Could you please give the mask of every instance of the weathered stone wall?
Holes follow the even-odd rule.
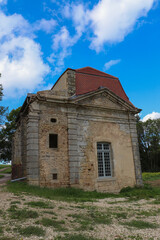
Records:
[[[69,97],[74,95],[76,92],[76,82],[75,71],[71,70],[68,70],[67,73],[67,81],[68,95]]]
[[[136,120],[134,116],[130,114],[128,116],[129,122],[130,134],[132,143],[132,147],[134,163],[135,167],[136,183],[137,186],[142,186],[143,184],[142,178],[142,174],[140,160],[139,148],[137,132],[136,124]]]
[[[66,108],[57,104],[51,103],[41,103],[40,106],[41,115],[40,113],[39,132],[39,143],[40,149],[39,156],[40,162],[39,160],[40,174],[40,186],[57,187],[64,187],[69,185],[68,158],[68,150],[67,127],[67,117]],[[58,134],[58,148],[49,148],[49,134]],[[53,180],[53,174],[57,174],[57,180]],[[51,118],[55,118],[57,120],[55,123],[51,122]]]
[[[22,168],[23,176],[24,178],[27,174],[27,121],[26,117],[23,117],[21,120],[21,156]]]
[[[72,108],[70,110],[68,122],[69,136],[69,152],[70,174],[70,181],[72,186],[76,186],[88,190],[95,190],[103,192],[118,192],[122,188],[128,186],[134,186],[136,183],[135,172],[136,168],[136,164],[138,161],[138,167],[140,166],[138,159],[138,149],[134,149],[135,153],[134,156],[133,147],[132,136],[136,137],[135,133],[136,129],[132,130],[128,118],[128,111],[118,110],[109,110],[94,108],[80,107],[80,105],[74,113]],[[102,179],[98,177],[97,145],[97,142],[106,142],[111,143],[112,177]],[[139,170],[139,179],[141,179],[140,172]],[[137,159],[134,158],[136,154]]]
[[[30,106],[29,108],[29,112],[27,118],[27,179],[29,183],[35,185],[39,185],[39,104],[35,102],[33,102]]]
[[[21,116],[21,121],[19,121],[16,131],[14,134],[13,138],[12,151],[12,169],[13,167],[12,173],[12,177],[13,179],[21,177],[25,177],[26,175],[26,152],[27,154],[26,147],[27,149],[26,140],[26,118]]]
[[[38,100],[35,98],[33,102],[29,105],[27,118],[21,118],[20,124],[15,134],[14,149],[14,163],[19,163],[23,165],[23,175],[27,174],[27,179],[30,184],[51,187],[64,187],[69,186],[82,188],[86,190],[95,190],[103,192],[118,192],[122,188],[127,186],[142,185],[142,183],[138,145],[136,127],[136,122],[134,116],[134,110],[132,113],[132,107],[128,105],[105,90],[101,90],[94,95],[89,94],[89,97],[83,96],[77,100],[75,98],[67,99],[65,95],[60,97],[52,92],[39,92]],[[111,155],[112,177],[102,178],[98,178],[97,142],[107,142],[111,144]],[[67,70],[67,75],[66,82],[68,94],[74,95],[75,74],[74,71]],[[49,148],[49,134],[58,134],[58,148]],[[54,174],[57,174],[57,179],[53,179]],[[51,118],[57,119],[52,123]]]
[[[55,95],[64,96],[68,96],[68,90],[67,75],[67,70],[60,78],[57,82],[53,89],[51,90]]]
[[[13,138],[12,153],[12,162],[13,166],[15,164],[22,164],[21,157],[21,127],[20,123],[17,127],[16,132],[14,134]]]
[[[75,76],[75,71],[70,69],[68,69],[60,78],[54,87],[53,86],[52,93],[54,93],[56,95],[69,97],[74,95],[76,91]]]

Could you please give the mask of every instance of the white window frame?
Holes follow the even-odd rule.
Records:
[[[112,170],[111,153],[111,144],[106,142],[97,142],[97,153],[98,169],[98,178],[111,178],[112,176]],[[105,149],[105,146],[107,146],[107,149]],[[103,171],[103,175],[102,177],[102,173]],[[109,173],[106,172],[108,171]],[[101,160],[100,158],[101,156]]]

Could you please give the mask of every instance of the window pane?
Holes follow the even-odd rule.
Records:
[[[58,146],[58,135],[56,134],[49,134],[49,147],[52,148],[57,148]]]
[[[97,143],[97,151],[98,167],[98,176],[101,177],[107,177],[112,175],[111,172],[111,167],[110,150],[110,144],[106,143]]]
[[[109,150],[109,144],[105,143],[103,145],[104,150]]]
[[[102,150],[102,144],[101,143],[97,143],[97,149]]]
[[[104,152],[104,156],[105,170],[105,176],[111,176],[111,170],[110,161],[110,157],[109,152]]]
[[[98,157],[98,174],[100,177],[104,176],[103,165],[103,161],[102,152],[99,152],[97,153]]]

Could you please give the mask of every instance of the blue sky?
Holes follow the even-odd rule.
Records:
[[[153,118],[160,117],[160,45],[160,2],[157,0],[122,0],[80,1],[32,0],[0,0],[0,71],[2,75],[0,81],[3,85],[4,89],[4,96],[2,104],[9,107],[9,110],[21,106],[28,92],[35,92],[39,90],[48,89],[53,85],[63,71],[69,67],[74,69],[83,67],[90,66],[118,77],[131,102],[137,107],[143,109],[141,119],[150,113]]]

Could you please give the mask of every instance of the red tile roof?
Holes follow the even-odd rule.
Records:
[[[84,94],[89,92],[94,91],[101,87],[105,87],[107,88],[127,102],[131,104],[131,103],[125,92],[118,78],[100,71],[90,67],[85,67],[83,68],[77,69],[75,70],[76,74],[76,95],[79,95]]]

